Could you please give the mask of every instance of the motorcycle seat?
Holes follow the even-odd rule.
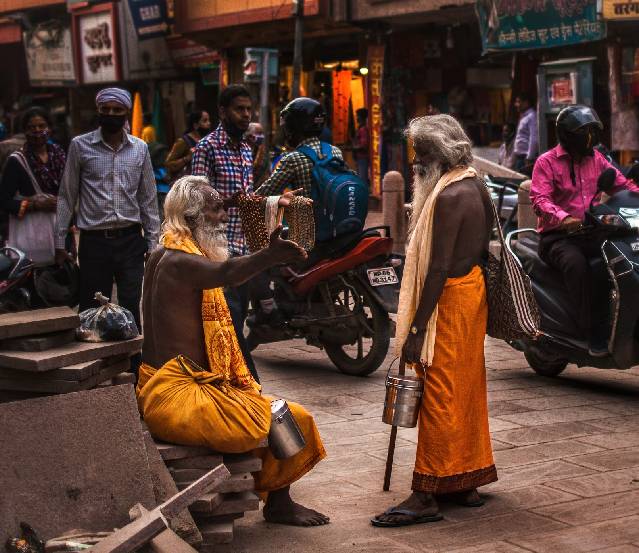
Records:
[[[365,231],[361,240],[351,249],[339,257],[324,260],[313,266],[302,274],[297,274],[290,279],[294,292],[299,295],[304,295],[321,281],[362,264],[381,255],[388,255],[392,252],[393,240],[387,237],[382,237],[378,234],[367,237]]]

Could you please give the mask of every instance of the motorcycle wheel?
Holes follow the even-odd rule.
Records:
[[[329,358],[342,373],[354,376],[366,376],[372,373],[381,365],[385,358],[389,348],[391,333],[391,323],[387,313],[375,302],[361,284],[354,282],[350,284],[358,294],[362,303],[367,325],[372,331],[366,332],[371,336],[366,336],[361,331],[354,345],[340,345],[327,342],[322,343]],[[339,306],[352,312],[357,308],[350,288],[344,285],[337,288],[332,293],[334,302]],[[365,338],[371,346],[364,354],[364,342]]]
[[[566,368],[568,361],[564,359],[555,357],[551,355],[546,354],[534,346],[525,348],[524,355],[531,368],[539,375],[547,377],[556,377]]]

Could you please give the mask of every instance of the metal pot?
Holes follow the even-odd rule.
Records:
[[[386,380],[386,392],[384,408],[382,419],[384,423],[395,426],[411,428],[417,426],[417,422],[424,388],[424,380],[416,376],[404,375],[401,374],[396,376],[388,374]]]
[[[273,454],[276,459],[286,459],[292,457],[303,449],[306,444],[304,437],[286,401],[279,399],[271,402],[271,426],[268,439],[270,448]]]

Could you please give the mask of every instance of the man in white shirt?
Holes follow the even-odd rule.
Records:
[[[531,176],[534,163],[539,153],[538,134],[537,113],[533,105],[531,96],[525,93],[521,93],[516,96],[514,105],[520,115],[515,137],[514,152],[514,170]]]

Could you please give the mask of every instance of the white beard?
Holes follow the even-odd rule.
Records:
[[[410,236],[417,222],[426,202],[433,192],[442,174],[442,166],[438,163],[431,163],[427,166],[419,164],[414,165],[413,194],[413,199],[411,205],[411,214],[409,224],[409,236]]]
[[[229,256],[228,247],[228,242],[226,234],[226,224],[213,225],[204,221],[193,231],[193,238],[204,255],[209,259],[213,261],[220,262],[227,260]]]

